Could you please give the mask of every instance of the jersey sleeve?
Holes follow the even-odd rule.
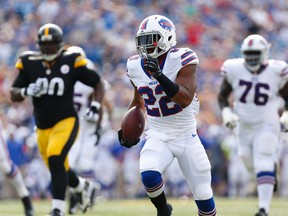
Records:
[[[199,64],[199,60],[197,54],[192,50],[188,48],[186,48],[185,47],[184,52],[181,56],[181,61],[182,67],[183,67],[189,64],[197,64],[197,65]]]
[[[232,84],[233,76],[232,72],[231,71],[231,67],[233,63],[231,59],[229,59],[225,61],[224,62],[220,68],[220,75],[224,77],[228,82],[230,84]]]
[[[87,58],[82,55],[78,55],[75,59],[74,66],[75,69],[83,66],[87,66],[88,62]]]
[[[100,80],[100,75],[94,70],[87,67],[86,66],[86,65],[81,66],[83,67],[78,66],[80,67],[75,68],[75,72],[78,80],[83,83],[93,88],[95,87]]]
[[[282,61],[281,62],[281,67],[280,74],[279,74],[281,79],[280,86],[280,88],[283,88],[284,86],[288,81],[288,66],[286,62]]]
[[[28,58],[28,56],[26,55],[21,55],[17,60],[15,64],[15,68],[18,70],[18,74],[13,83],[12,82],[12,87],[17,87],[21,88],[23,87],[27,87],[29,84],[30,83],[29,78],[26,73],[24,69],[24,63],[22,62],[25,62],[24,58]]]

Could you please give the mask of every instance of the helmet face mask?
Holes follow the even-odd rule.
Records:
[[[52,61],[57,57],[59,56],[63,49],[63,45],[62,41],[63,35],[62,29],[58,26],[54,24],[50,23],[43,25],[38,31],[38,38],[37,42],[36,42],[42,54],[43,59],[47,61]]]
[[[254,72],[258,71],[261,66],[267,64],[268,58],[269,58],[270,44],[261,35],[253,34],[255,35],[250,35],[246,38],[244,40],[241,46],[241,51],[243,58],[244,58],[246,67],[251,71]]]
[[[148,54],[151,57],[156,58],[165,53],[171,48],[175,46],[177,42],[176,41],[176,32],[174,24],[167,18],[163,16],[159,15],[154,15],[144,19],[140,25],[139,29],[135,38],[136,47],[139,54],[141,58],[147,58]]]

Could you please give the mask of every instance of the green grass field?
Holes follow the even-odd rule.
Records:
[[[99,200],[98,202],[91,211],[89,211],[84,215],[91,216],[156,216],[156,211],[148,199],[138,199],[136,200],[107,200],[109,201]],[[239,199],[233,199],[221,198],[215,197],[218,211],[218,216],[254,216],[255,212],[257,209],[257,201],[255,198]],[[169,201],[173,206],[173,216],[197,216],[197,211],[193,199],[171,199],[170,197]],[[23,216],[22,206],[20,200],[0,200],[0,216]],[[288,216],[288,199],[274,198],[272,203],[270,215],[273,216]],[[50,201],[34,201],[36,216],[46,216],[50,209]],[[83,215],[81,212],[77,216]]]

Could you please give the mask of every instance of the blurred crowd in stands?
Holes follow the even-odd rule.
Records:
[[[249,179],[237,156],[233,133],[222,126],[220,111],[217,102],[217,94],[221,78],[219,72],[220,66],[225,59],[240,56],[239,48],[242,41],[248,34],[255,33],[261,34],[272,44],[270,57],[288,62],[288,2],[284,0],[249,0],[245,1],[237,0],[212,0],[208,1],[198,0],[86,0],[12,0],[8,1],[0,0],[0,114],[5,127],[9,150],[15,163],[20,166],[24,174],[26,182],[34,198],[44,198],[49,197],[49,177],[39,156],[35,142],[33,130],[34,125],[31,108],[29,99],[23,104],[11,104],[9,97],[9,89],[16,72],[14,65],[19,54],[26,50],[36,50],[35,42],[38,28],[45,23],[50,22],[57,24],[63,29],[65,43],[83,47],[87,54],[88,58],[92,60],[101,74],[111,85],[107,95],[114,108],[105,125],[95,160],[94,170],[83,175],[89,175],[101,184],[104,197],[110,198],[143,196],[144,192],[139,181],[138,164],[138,156],[141,148],[141,144],[128,150],[122,148],[118,143],[116,131],[120,126],[121,119],[127,108],[132,92],[126,73],[125,67],[127,58],[136,53],[134,38],[140,23],[144,17],[155,14],[160,14],[168,17],[174,22],[177,32],[177,47],[190,47],[197,53],[200,60],[198,71],[198,95],[201,105],[198,121],[199,134],[208,153],[212,164],[213,187],[216,195],[225,196],[244,196],[255,193],[253,185],[249,184]],[[176,196],[191,195],[175,163],[167,173],[167,189],[170,195]],[[279,195],[288,196],[287,188],[288,176],[287,170],[283,170],[281,177],[285,190],[280,190]],[[0,175],[0,198],[9,197],[3,186],[5,182],[4,177]],[[288,152],[286,143],[283,153],[283,167],[288,166]]]

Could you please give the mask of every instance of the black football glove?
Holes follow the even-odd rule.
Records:
[[[148,56],[146,60],[145,58],[144,67],[146,71],[147,71],[155,78],[159,77],[162,73],[162,72],[159,65],[158,60],[157,58],[153,58],[149,56]]]
[[[97,101],[92,101],[90,106],[91,107],[86,110],[86,114],[83,117],[87,122],[92,123],[96,123],[98,121],[99,117],[99,111],[101,107],[101,104]]]
[[[125,140],[123,138],[122,134],[122,130],[119,130],[118,133],[118,139],[120,143],[120,145],[126,147],[126,148],[130,148],[135,145],[140,141],[140,138],[139,138],[136,140],[131,141]]]

